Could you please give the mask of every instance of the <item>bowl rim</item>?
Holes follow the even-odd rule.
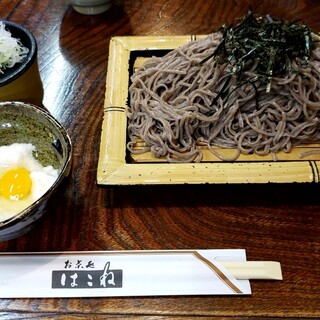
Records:
[[[11,32],[13,32],[13,30],[17,30],[23,33],[30,42],[30,46],[28,46],[29,51],[27,55],[23,61],[18,65],[12,68],[6,69],[5,73],[0,75],[0,87],[4,86],[13,81],[27,71],[31,66],[37,57],[37,44],[36,40],[34,36],[28,29],[21,25],[17,23],[10,21],[0,19],[0,22],[3,22],[6,28]]]
[[[6,101],[4,102],[0,102],[0,110],[9,106],[21,108],[26,108],[43,116],[56,127],[62,135],[66,143],[67,149],[67,156],[65,161],[61,169],[57,178],[51,186],[43,195],[30,205],[26,208],[18,213],[7,219],[0,222],[0,231],[15,225],[25,218],[44,200],[52,193],[56,190],[59,185],[70,170],[72,161],[73,148],[71,139],[67,131],[50,113],[50,112],[35,105],[28,103],[17,101]]]

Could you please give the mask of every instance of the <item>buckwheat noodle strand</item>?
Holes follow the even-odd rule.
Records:
[[[219,64],[208,61],[201,63],[219,45],[223,35],[218,31],[203,39],[189,43],[172,51],[163,57],[153,57],[131,76],[132,83],[129,89],[130,103],[128,110],[128,129],[129,141],[127,146],[131,153],[137,152],[134,146],[138,139],[143,139],[148,149],[157,157],[164,157],[170,162],[199,162],[202,158],[202,152],[198,146],[204,145],[219,158],[226,161],[236,160],[240,153],[266,155],[271,153],[276,161],[276,151],[289,152],[294,146],[319,140],[320,87],[320,47],[312,49],[309,66],[303,68],[293,61],[291,67],[299,72],[293,72],[283,77],[273,77],[270,92],[266,93],[256,74],[254,65],[242,75],[242,84],[229,75],[233,64]],[[236,150],[232,158],[225,158],[216,151],[214,147],[231,148]],[[227,87],[229,94],[227,99],[220,94]],[[254,83],[248,79],[256,79]]]

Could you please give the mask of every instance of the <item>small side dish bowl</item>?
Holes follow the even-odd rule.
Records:
[[[5,25],[5,29],[10,33],[12,37],[19,40],[22,45],[28,49],[28,52],[26,56],[21,62],[17,63],[10,68],[6,68],[3,73],[0,73],[0,101],[21,101],[38,105],[42,105],[43,96],[44,92],[38,65],[37,52],[38,49],[36,40],[33,34],[27,29],[21,25],[10,21],[0,21]]]
[[[45,206],[49,199],[55,192],[58,188],[62,187],[62,183],[69,174],[71,166],[72,156],[72,145],[71,140],[67,132],[59,122],[48,112],[34,105],[21,102],[0,102],[0,147],[5,146],[10,146],[17,143],[22,144],[32,144],[35,148],[32,155],[43,167],[48,166],[53,167],[59,174],[49,189],[39,198],[20,212],[9,217],[6,216],[4,220],[0,218],[0,241],[6,241],[21,236],[31,229],[35,221],[39,219],[45,212]]]
[[[94,15],[102,13],[110,9],[112,5],[112,0],[67,0],[67,2],[71,4],[74,10],[78,12],[79,13],[89,15]]]

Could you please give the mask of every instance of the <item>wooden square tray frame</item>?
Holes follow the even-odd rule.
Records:
[[[99,158],[97,172],[97,184],[102,185],[126,185],[169,184],[197,184],[256,183],[282,183],[305,182],[319,182],[319,176],[320,154],[304,160],[295,159],[288,161],[243,160],[234,162],[223,162],[219,161],[196,163],[139,162],[135,163],[126,161],[127,118],[126,112],[130,71],[130,60],[133,52],[168,51],[205,36],[192,36],[170,36],[166,37],[146,36],[137,37],[133,36],[123,37],[113,37],[110,42],[104,106],[104,115],[103,119]]]

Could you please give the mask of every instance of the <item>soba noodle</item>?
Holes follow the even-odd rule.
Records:
[[[163,57],[154,57],[147,61],[131,78],[132,83],[129,89],[130,97],[130,104],[128,108],[128,129],[129,141],[127,147],[132,152],[136,152],[134,148],[137,139],[142,139],[150,151],[157,157],[164,157],[170,162],[197,162],[202,160],[202,152],[198,146],[204,145],[219,158],[228,161],[236,160],[240,153],[266,155],[270,153],[275,155],[277,151],[289,152],[294,146],[319,140],[320,90],[320,47],[312,49],[308,65],[303,67],[295,61],[290,62],[291,69],[295,71],[283,76],[273,76],[270,91],[266,93],[266,86],[256,74],[256,64],[244,72],[240,83],[232,73],[233,64],[229,62],[219,64],[208,60],[202,63],[218,46],[222,38],[222,32],[216,32],[203,39],[189,43],[168,53]],[[234,157],[227,159],[221,156],[214,147],[232,148],[236,150]],[[223,96],[223,92],[228,92],[228,97]]]

